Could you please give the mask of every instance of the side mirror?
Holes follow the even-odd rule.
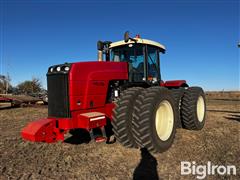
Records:
[[[107,47],[105,48],[109,48],[109,47],[112,42],[110,41],[104,41],[103,44]]]
[[[130,38],[129,35],[129,31],[126,31],[124,34],[124,40],[126,44],[128,42]]]
[[[98,41],[97,44],[97,48],[100,52],[101,51],[104,49],[104,43],[102,41]]]
[[[129,40],[130,40],[134,41],[136,44],[137,40],[135,39],[130,37],[129,35],[129,31],[126,31],[124,34],[124,40],[126,44]]]

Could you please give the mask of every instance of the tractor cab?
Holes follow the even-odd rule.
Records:
[[[147,82],[153,84],[157,84],[161,81],[160,66],[160,53],[165,53],[165,47],[159,43],[149,40],[145,39],[141,39],[139,35],[134,38],[129,37],[129,33],[127,31],[124,36],[124,40],[111,43],[110,41],[104,42],[98,42],[98,45],[101,44],[98,49],[101,55],[101,49],[105,55],[106,61],[117,62],[128,62],[129,78],[129,82],[137,83],[140,82]],[[100,61],[102,60],[102,55],[98,56]]]

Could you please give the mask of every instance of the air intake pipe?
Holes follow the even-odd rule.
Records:
[[[110,59],[110,52],[109,47],[112,42],[111,41],[107,41],[101,42],[103,41],[99,41],[97,42],[98,56],[98,61],[103,61],[103,54],[105,54],[106,61],[109,61]]]
[[[102,41],[98,41],[97,43],[98,55],[97,59],[98,57],[98,61],[103,61],[103,53],[104,45]]]
[[[99,50],[98,51],[98,61],[103,61],[103,51]]]

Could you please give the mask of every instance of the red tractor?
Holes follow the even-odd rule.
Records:
[[[55,142],[59,140],[64,140],[64,134],[70,130],[84,129],[90,132],[95,129],[105,130],[112,127],[114,135],[121,144],[127,147],[143,147],[152,152],[162,152],[168,149],[173,142],[177,126],[192,130],[199,130],[203,128],[205,121],[206,104],[203,90],[199,87],[189,87],[185,80],[163,81],[160,72],[160,54],[165,52],[165,46],[151,40],[141,39],[139,35],[134,38],[129,37],[129,33],[126,31],[123,41],[114,42],[106,41],[104,42],[98,41],[98,62],[88,62],[66,63],[49,67],[47,74],[48,98],[48,117],[40,120],[29,123],[21,132],[23,138],[27,140],[38,142]]]

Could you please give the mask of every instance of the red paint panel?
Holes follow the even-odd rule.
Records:
[[[21,134],[24,140],[25,139],[31,141],[41,142],[42,141],[46,141],[48,142],[52,137],[53,129],[55,124],[55,120],[53,119],[41,119],[37,121],[34,121],[30,123],[24,128],[22,130]]]
[[[69,81],[69,92],[71,96],[80,96],[78,95],[83,96],[85,94],[85,90],[87,85],[87,81]]]
[[[106,89],[108,88],[109,82],[110,81],[104,80],[93,80],[89,81],[89,84],[88,89],[86,93],[88,95],[106,94]]]
[[[111,70],[109,71],[116,72],[127,73],[128,71],[126,62],[100,62],[97,61],[93,62],[83,62],[73,63],[71,67],[70,75],[69,80],[72,81],[83,81],[88,80],[89,77],[88,77],[90,73],[96,72],[99,71],[106,71]],[[110,76],[109,78],[111,78]]]
[[[128,80],[128,64],[125,62],[80,62],[78,63],[73,63],[69,75],[69,84],[70,82],[69,88],[70,110],[73,111],[82,109],[102,107],[105,105],[109,83],[109,81],[114,80]],[[77,101],[81,101],[81,106],[77,105]],[[90,106],[90,102],[93,102],[93,106]]]
[[[98,127],[102,127],[106,125],[106,119],[101,119],[103,120],[89,121],[89,129],[92,129]]]
[[[73,123],[77,121],[76,120],[75,118],[60,118],[58,119],[59,129],[68,130],[70,129],[77,128],[76,124]]]
[[[23,139],[31,141],[40,142],[45,142],[50,143],[55,142],[59,140],[64,140],[64,134],[67,130],[77,128],[83,128],[88,130],[94,128],[98,127],[102,127],[106,125],[106,118],[98,120],[92,121],[87,117],[82,115],[83,113],[92,112],[100,112],[104,114],[108,119],[109,117],[111,121],[112,119],[112,111],[115,106],[113,103],[109,103],[104,106],[105,107],[94,109],[86,109],[72,112],[72,118],[51,118],[41,119],[37,121],[34,121],[30,123],[24,128],[22,130],[21,135]]]
[[[108,103],[102,108],[98,108],[86,109],[75,111],[72,112],[72,118],[59,118],[57,119],[59,124],[59,129],[69,130],[70,129],[79,128],[83,128],[88,130],[94,128],[104,126],[106,125],[106,119],[99,120],[97,121],[93,121],[91,122],[89,118],[86,117],[81,115],[81,114],[91,112],[100,112],[104,114],[105,114],[105,116],[111,120],[112,120],[112,111],[115,106],[113,103]]]
[[[87,103],[85,104],[84,108],[89,109],[87,108],[92,108],[103,107],[105,105],[106,101],[106,95],[104,94],[102,95],[88,95],[85,102]],[[92,103],[92,107],[91,105]]]
[[[78,119],[78,115],[83,113],[92,112],[99,112],[104,113],[107,117],[111,119],[112,113],[112,109],[116,106],[112,103],[108,103],[103,107],[97,108],[85,109],[81,109],[77,111],[72,111],[71,114],[73,119],[76,120]]]
[[[173,80],[169,81],[165,81],[163,85],[163,86],[168,87],[180,87],[185,84],[186,84],[186,81],[184,80]]]
[[[83,109],[84,96],[70,96],[69,101],[70,99],[70,111],[75,110]],[[80,101],[80,106],[79,104]]]
[[[105,113],[108,118],[110,118],[111,121],[112,119],[113,109],[115,108],[115,104],[113,103],[109,103],[105,105]]]

